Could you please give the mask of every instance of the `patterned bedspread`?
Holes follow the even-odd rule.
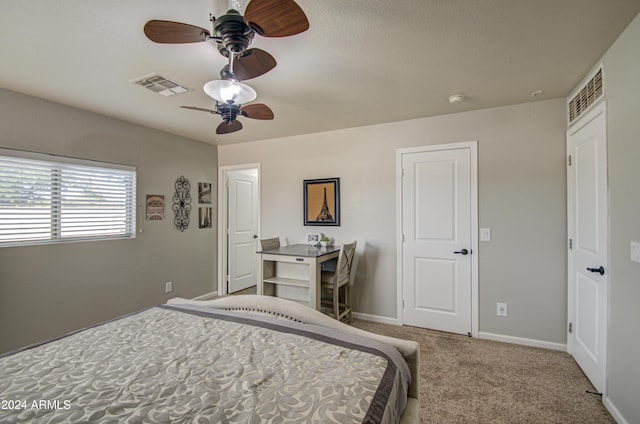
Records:
[[[0,357],[0,422],[74,423],[78,422],[147,423],[388,423],[397,421],[406,403],[406,392],[410,377],[406,364],[399,353],[392,347],[330,330],[269,318],[261,319],[224,311],[207,312],[196,308],[163,306],[149,309],[36,346]]]

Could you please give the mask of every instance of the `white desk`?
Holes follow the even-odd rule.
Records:
[[[273,249],[265,250],[258,252],[259,256],[257,295],[272,295],[285,298],[307,304],[315,309],[320,311],[321,291],[321,263],[338,257],[341,246],[316,247],[305,244],[296,244]],[[301,292],[309,292],[304,298],[300,297]]]

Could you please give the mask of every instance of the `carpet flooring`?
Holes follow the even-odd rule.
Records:
[[[421,358],[420,371],[420,407],[422,424],[475,423],[563,423],[616,423],[603,405],[600,396],[587,392],[595,390],[569,353],[480,339],[406,326],[389,325],[354,319],[352,325],[371,332],[419,342]]]

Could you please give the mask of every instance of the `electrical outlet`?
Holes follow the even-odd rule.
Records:
[[[630,252],[631,250],[630,257],[631,261],[638,262],[640,262],[640,242],[632,241],[631,240],[631,245]]]
[[[497,304],[497,316],[503,317],[507,317],[507,303],[503,303],[499,302]]]
[[[165,293],[169,293],[172,292],[173,288],[172,287],[172,282],[166,282],[165,285]]]

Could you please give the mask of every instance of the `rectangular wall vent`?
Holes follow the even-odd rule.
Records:
[[[600,67],[594,75],[584,86],[568,103],[568,118],[570,124],[580,116],[600,98],[601,98],[604,92],[603,85],[602,68]]]
[[[170,96],[186,92],[192,91],[192,90],[163,76],[155,74],[154,74],[133,80],[134,83],[164,96]]]

